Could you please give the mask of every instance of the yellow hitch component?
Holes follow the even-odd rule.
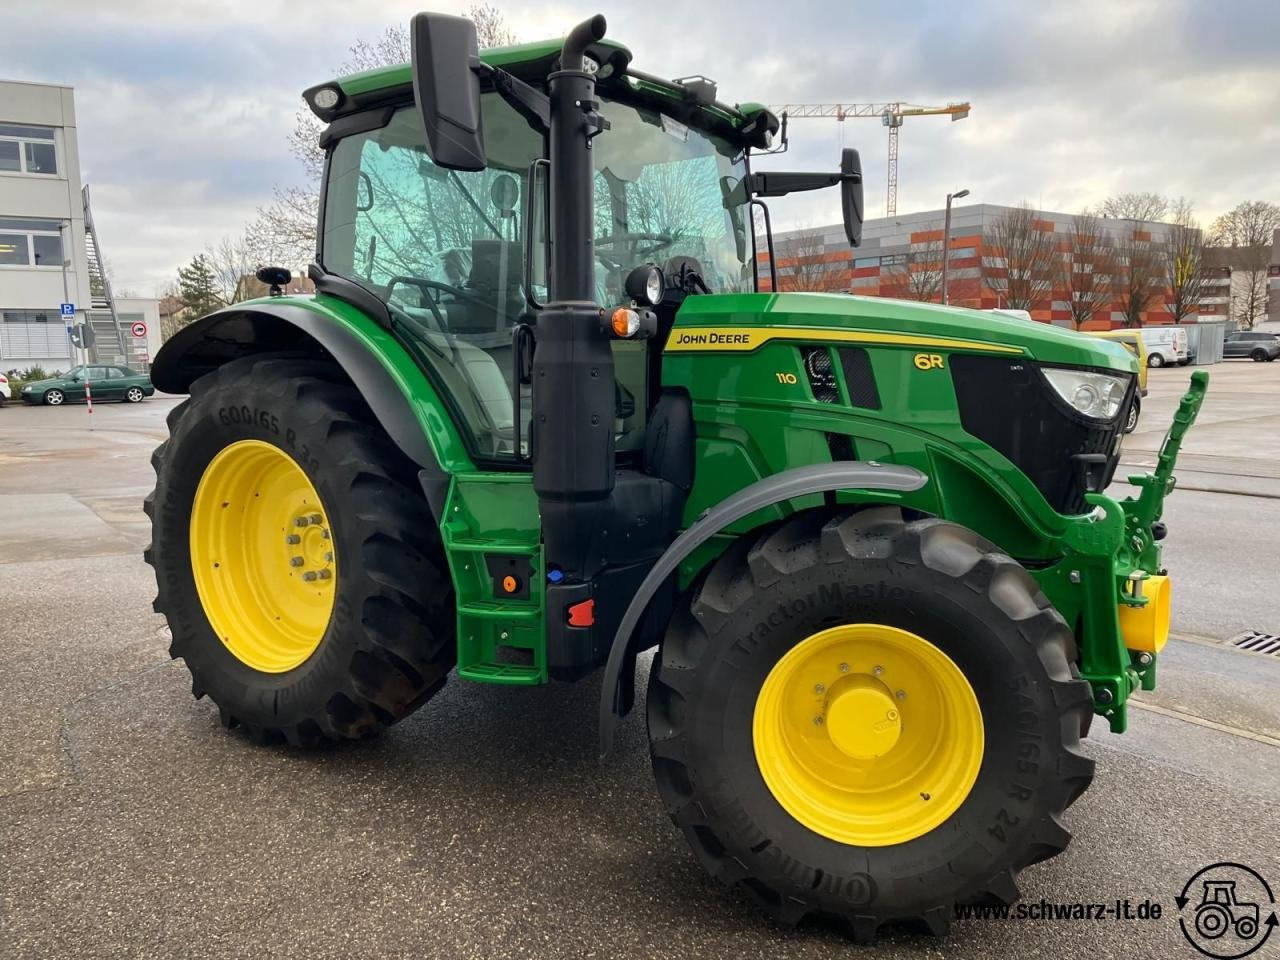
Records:
[[[1153,575],[1142,581],[1143,594],[1148,599],[1144,606],[1119,605],[1119,625],[1126,648],[1135,651],[1157,653],[1164,647],[1168,640],[1171,618],[1171,585],[1167,576]]]

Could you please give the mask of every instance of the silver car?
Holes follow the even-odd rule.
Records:
[[[1280,354],[1280,336],[1272,333],[1249,331],[1238,331],[1225,335],[1223,354],[1224,358],[1249,358],[1255,361],[1274,361]]]

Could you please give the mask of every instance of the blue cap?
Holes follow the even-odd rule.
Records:
[[[558,584],[564,580],[564,574],[562,570],[557,567],[551,567],[548,571],[546,576],[548,581],[554,584]]]

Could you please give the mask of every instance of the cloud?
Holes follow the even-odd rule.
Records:
[[[1280,200],[1275,158],[1280,155],[1280,5],[1270,0],[1238,0],[1228,6],[1206,0],[1090,0],[1060,4],[933,0],[910,4],[742,0],[715,0],[673,8],[635,0],[496,3],[523,40],[556,34],[603,8],[613,36],[632,47],[637,68],[663,76],[703,73],[718,80],[721,99],[765,102],[902,101],[932,103],[972,99],[973,114],[957,124],[942,118],[907,119],[901,133],[899,213],[937,208],[948,190],[969,187],[973,202],[1012,203],[1024,199],[1051,209],[1073,211],[1119,191],[1152,189],[1193,199],[1206,219],[1246,199]],[[118,284],[152,292],[203,246],[238,231],[271,196],[273,185],[296,183],[303,174],[285,146],[302,89],[331,75],[355,39],[372,39],[423,7],[421,0],[366,5],[342,0],[224,0],[215,4],[200,0],[50,0],[0,8],[0,36],[5,38],[4,76],[75,84],[83,171],[93,187],[97,217]],[[886,134],[874,120],[792,122],[790,153],[761,161],[761,167],[834,168],[842,143],[862,149],[870,216],[884,210]],[[777,228],[839,219],[833,192],[816,192],[773,202]],[[464,0],[432,1],[432,8],[462,12]]]

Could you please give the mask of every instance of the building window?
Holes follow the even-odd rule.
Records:
[[[40,360],[69,358],[71,354],[70,343],[66,329],[57,310],[7,310],[0,310],[0,360]]]
[[[0,171],[44,175],[56,175],[58,171],[55,144],[55,128],[0,124]]]
[[[906,264],[906,254],[896,254],[881,257],[880,262],[882,266],[902,266]]]
[[[61,268],[63,264],[63,252],[59,220],[0,218],[0,266]]]
[[[22,234],[0,233],[0,265],[9,266],[28,266],[30,262],[30,244],[28,235]]]
[[[855,258],[854,263],[854,268],[860,268],[878,266],[881,258],[873,256],[874,257],[863,257]]]

